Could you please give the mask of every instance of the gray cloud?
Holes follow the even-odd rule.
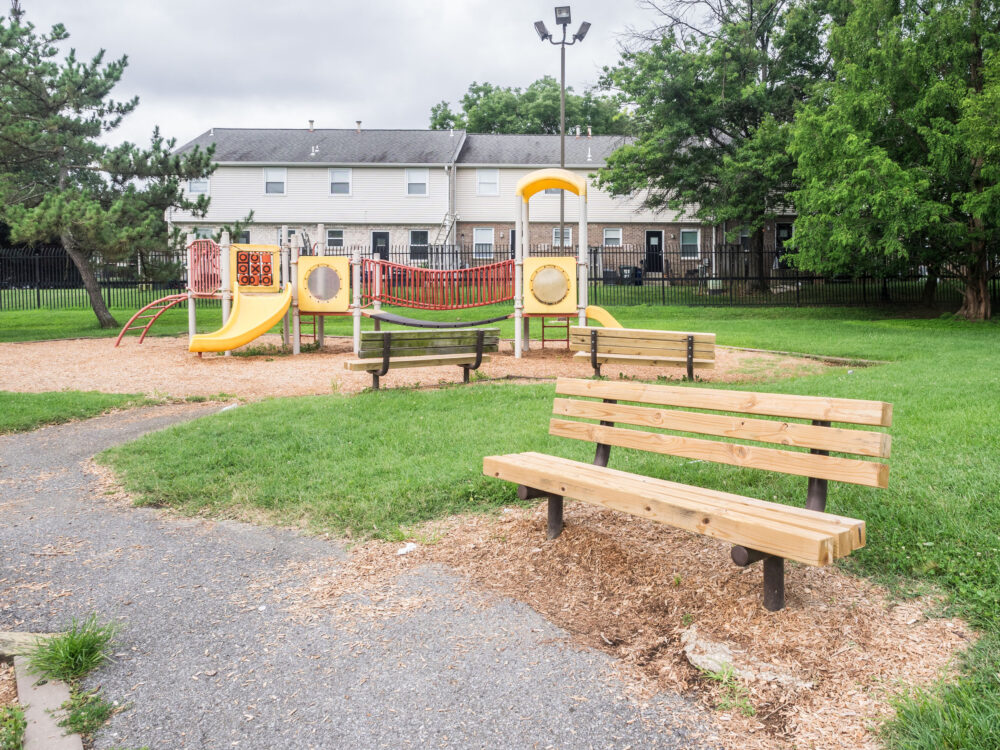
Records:
[[[371,128],[427,127],[431,105],[443,99],[456,103],[472,80],[522,87],[544,74],[559,77],[559,48],[538,41],[531,24],[540,18],[554,31],[553,4],[529,0],[367,0],[286,0],[279,2],[224,0],[45,0],[22,0],[28,19],[43,29],[58,21],[65,24],[80,55],[90,56],[103,47],[111,59],[127,53],[130,65],[114,95],[119,99],[138,94],[142,103],[110,140],[146,141],[155,124],[182,143],[211,127],[304,127],[311,117],[319,127],[352,127],[358,118]],[[580,91],[596,82],[602,67],[616,63],[619,36],[629,26],[645,26],[654,21],[648,11],[637,8],[632,0],[578,0],[572,3],[574,21],[571,32],[585,19],[594,25],[585,41],[567,50],[567,84]]]

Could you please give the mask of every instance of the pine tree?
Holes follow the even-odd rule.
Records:
[[[38,242],[58,237],[79,271],[101,328],[119,325],[105,305],[92,264],[95,258],[114,262],[143,250],[167,247],[168,242],[164,211],[172,206],[203,214],[209,205],[205,195],[189,202],[181,189],[181,180],[209,175],[212,170],[212,150],[195,149],[181,157],[173,154],[174,140],[164,140],[156,129],[146,149],[127,142],[115,147],[104,146],[98,139],[114,130],[138,104],[138,98],[119,102],[110,95],[127,67],[127,56],[107,63],[103,50],[88,61],[78,60],[74,49],[62,56],[60,48],[70,35],[60,23],[44,34],[23,19],[23,12],[15,1],[10,19],[0,18],[0,126],[0,219],[9,224],[14,241]]]

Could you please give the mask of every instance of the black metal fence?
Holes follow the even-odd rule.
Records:
[[[668,243],[663,249],[638,246],[597,246],[589,248],[589,300],[596,305],[829,306],[915,305],[924,302],[931,287],[935,303],[947,306],[960,304],[962,286],[959,279],[942,274],[933,278],[925,267],[896,266],[865,274],[824,277],[793,269],[777,247],[765,248],[762,261],[740,245],[728,245],[695,251]],[[60,247],[26,249],[0,248],[0,310],[89,308],[89,301],[76,267]],[[111,308],[136,309],[160,297],[185,291],[187,284],[183,255],[168,253],[149,253],[120,262],[106,263],[98,259],[93,265],[104,299]],[[455,269],[498,262],[513,257],[509,245],[425,245],[358,248],[364,258],[376,257],[405,265],[439,269]],[[540,245],[529,248],[532,257],[575,255],[573,249]],[[326,249],[327,255],[352,255],[355,247],[338,247]],[[1000,298],[1000,279],[990,282],[994,305]]]

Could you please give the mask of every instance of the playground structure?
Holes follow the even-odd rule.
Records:
[[[619,327],[614,318],[603,309],[587,306],[587,180],[564,169],[536,169],[517,183],[516,244],[513,259],[487,265],[447,270],[420,268],[376,258],[361,258],[361,247],[355,247],[350,257],[324,255],[328,248],[317,246],[318,255],[303,254],[302,239],[297,233],[280,245],[230,244],[228,233],[223,233],[220,243],[188,236],[187,262],[189,285],[186,293],[166,296],[139,310],[126,324],[116,340],[116,347],[126,332],[141,329],[140,343],[162,313],[183,301],[188,301],[190,352],[227,352],[249,343],[283,320],[283,342],[299,355],[303,330],[303,317],[311,318],[315,340],[322,347],[325,316],[352,316],[354,354],[361,352],[361,317],[372,318],[378,331],[381,322],[424,328],[452,328],[483,325],[514,317],[516,358],[529,349],[531,317],[542,318],[542,346],[548,329],[564,330],[568,342],[570,321],[575,317],[580,325],[586,325],[588,316],[605,326]],[[529,200],[534,194],[555,187],[577,194],[580,204],[577,256],[529,258]],[[514,312],[480,321],[444,322],[410,318],[381,311],[382,304],[426,310],[458,310],[506,302],[514,302]],[[208,298],[221,299],[222,327],[210,334],[196,333],[196,300]],[[289,237],[287,227],[281,227],[281,238]],[[323,224],[318,226],[319,237],[326,236]],[[547,326],[546,319],[561,321]]]

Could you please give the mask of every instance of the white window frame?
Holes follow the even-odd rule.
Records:
[[[559,227],[557,226],[552,228],[552,246],[555,248],[564,247],[573,247],[573,226],[568,224],[564,226],[566,236],[563,240],[568,239],[568,243],[558,243],[556,238],[559,233]]]
[[[701,246],[700,229],[693,229],[687,228],[685,229],[680,229],[678,233],[679,243],[679,256],[680,260],[700,260],[701,256]],[[683,240],[685,233],[692,233],[692,231],[695,235],[696,254],[692,256],[684,254],[684,248],[685,244]]]
[[[411,260],[424,261],[428,261],[430,256],[429,250],[430,248],[430,231],[426,229],[410,229],[408,236],[409,241],[408,248],[409,256]],[[414,232],[423,232],[427,237],[426,243],[414,243],[413,238]],[[421,258],[415,258],[413,254],[413,247],[424,247],[425,257]]]
[[[623,247],[623,231],[621,227],[617,228],[604,228],[603,233],[603,246],[612,247]],[[610,243],[608,240],[608,232],[618,232],[617,243]]]
[[[344,248],[344,229],[327,229],[326,232],[325,245],[327,249],[336,248]],[[338,245],[331,244],[331,232],[340,232],[340,244]]]
[[[429,169],[425,168],[406,168],[404,171],[404,194],[408,197],[417,197],[424,198],[429,196]],[[424,184],[424,193],[410,193],[409,188],[411,184]],[[421,172],[423,177],[422,183],[419,179],[413,179],[411,178],[421,176]]]
[[[350,197],[353,193],[353,170],[350,168],[330,168],[328,171],[329,192],[331,196],[338,197]],[[335,172],[346,172],[347,193],[338,193],[333,191],[334,175]],[[345,180],[337,180],[336,182],[340,183],[345,182]]]
[[[483,260],[494,258],[495,248],[495,229],[492,227],[475,227],[473,230],[473,258]],[[489,232],[489,242],[481,242],[477,241],[477,234]],[[488,252],[479,248],[486,245],[490,245]]]
[[[188,188],[187,192],[192,195],[210,195],[210,177],[205,177],[203,178],[192,178],[188,180]],[[204,190],[196,190],[193,186],[197,183],[204,183]]]
[[[198,226],[193,228],[192,232],[195,236],[196,239],[212,239],[215,233],[213,227]]]
[[[500,178],[499,169],[492,169],[488,168],[476,169],[477,184],[477,196],[499,196],[499,176]],[[491,175],[493,179],[485,179],[483,178]]]
[[[262,169],[263,183],[263,194],[267,196],[283,196],[287,194],[287,168],[283,167],[265,167]],[[274,183],[279,181],[275,179],[268,180],[269,172],[280,172],[282,175],[281,181],[282,188],[281,192],[268,192],[267,187],[269,182]]]

